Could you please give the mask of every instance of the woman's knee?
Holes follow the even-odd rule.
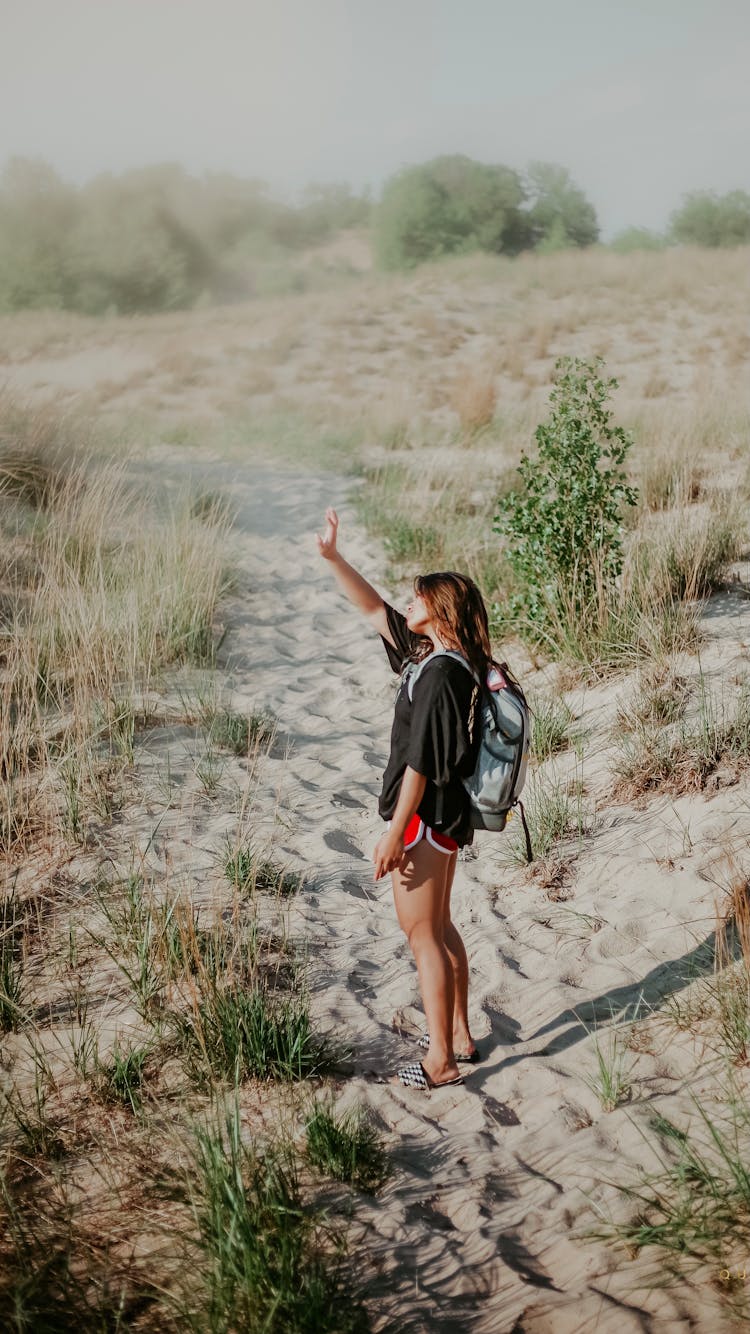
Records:
[[[444,948],[442,922],[425,918],[411,923],[404,929],[411,949],[415,953],[421,950],[437,947]]]

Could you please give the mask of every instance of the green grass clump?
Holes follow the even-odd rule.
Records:
[[[532,701],[531,712],[531,752],[535,759],[540,763],[568,748],[571,742],[570,729],[575,716],[563,700],[551,698],[539,698]]]
[[[149,1046],[135,1047],[123,1050],[116,1044],[109,1062],[96,1061],[97,1085],[102,1096],[111,1101],[129,1106],[134,1113],[141,1109],[143,1098],[143,1086],[145,1075],[145,1065],[150,1053]]]
[[[689,680],[675,671],[671,664],[657,662],[639,674],[636,685],[629,699],[620,706],[617,717],[618,728],[634,732],[639,728],[663,726],[680,720],[684,715],[691,690]]]
[[[249,1078],[295,1081],[326,1072],[333,1065],[333,1053],[327,1041],[313,1033],[307,994],[297,985],[288,991],[275,991],[265,980],[258,978],[247,984],[236,981],[204,985],[192,1009],[173,1016],[173,1030],[189,1076],[199,1087],[208,1085],[215,1079],[228,1080]]]
[[[584,1076],[585,1081],[598,1097],[604,1111],[612,1111],[629,1096],[631,1085],[627,1064],[628,1059],[626,1045],[616,1030],[609,1030],[609,1043],[604,1047],[599,1043],[598,1035],[594,1034],[594,1046],[596,1058],[596,1073],[591,1076]]]
[[[523,795],[526,818],[529,829],[534,860],[542,861],[549,856],[556,844],[573,839],[581,840],[587,831],[580,784],[565,784],[555,776],[546,776],[540,772],[532,774]],[[528,864],[526,845],[520,818],[514,811],[506,847],[508,859],[513,863],[523,866]]]
[[[414,479],[408,469],[399,463],[391,462],[376,469],[371,469],[365,472],[366,485],[359,498],[360,514],[367,527],[382,538],[390,560],[398,565],[427,568],[442,559],[445,548],[445,525],[440,523],[439,512],[427,509],[415,517],[414,506],[407,508],[404,504],[405,498],[414,494]]]
[[[675,451],[657,453],[649,456],[641,471],[639,479],[639,501],[643,509],[653,511],[667,510],[677,506],[693,504],[702,497],[705,480],[705,470],[697,458],[681,455]]]
[[[13,1128],[26,1155],[56,1160],[62,1158],[66,1151],[56,1120],[50,1113],[48,1104],[52,1082],[51,1073],[42,1052],[35,1048],[33,1053],[34,1065],[34,1080],[33,1089],[20,1089],[15,1084],[1,1090],[0,1125],[7,1121]]]
[[[744,960],[718,973],[706,986],[714,1004],[722,1044],[732,1062],[738,1065],[746,1065],[750,1060],[750,969]]]
[[[76,449],[60,469],[66,427],[35,408],[22,409],[0,396],[0,554],[4,615],[0,693],[0,846],[21,856],[43,835],[63,831],[78,844],[87,841],[92,812],[108,820],[117,806],[115,757],[132,764],[138,709],[169,668],[182,663],[213,664],[215,654],[215,612],[226,587],[226,523],[204,524],[190,514],[190,496],[170,498],[166,491],[134,486],[125,461],[113,462]],[[4,443],[17,437],[29,452],[26,472],[15,457],[9,465]],[[39,452],[49,456],[46,474]]]
[[[362,1108],[352,1108],[337,1117],[331,1104],[317,1103],[306,1124],[307,1155],[312,1165],[335,1179],[351,1183],[357,1188],[368,1193],[376,1193],[386,1180],[390,1169],[385,1147]]]
[[[747,530],[747,518],[743,507],[730,497],[722,497],[715,501],[701,517],[687,508],[678,509],[669,515],[648,545],[641,539],[641,554],[647,574],[660,586],[666,596],[679,600],[703,599],[724,583],[727,567],[740,553]]]
[[[225,860],[224,867],[226,878],[241,891],[252,894],[256,891],[272,893],[283,897],[295,894],[303,887],[303,875],[289,871],[272,860],[264,857],[250,845],[230,850]]]
[[[120,882],[100,878],[95,885],[96,898],[111,931],[111,940],[91,935],[107,953],[131,986],[139,1013],[145,1018],[150,1016],[165,987],[167,976],[164,959],[164,939],[169,933],[169,916],[157,911],[140,875],[132,874]]]
[[[91,1238],[65,1184],[56,1181],[53,1189],[48,1175],[32,1189],[23,1177],[19,1181],[7,1165],[0,1173],[0,1209],[3,1219],[3,1255],[0,1270],[0,1306],[3,1330],[11,1334],[118,1334],[137,1327],[158,1301],[154,1286],[137,1275],[132,1265],[126,1277],[111,1257],[111,1248],[102,1244],[101,1234]],[[167,1330],[174,1326],[160,1321],[157,1328]]]
[[[212,711],[207,709],[202,718],[203,725],[207,727],[213,743],[238,755],[247,755],[252,748],[270,742],[274,733],[273,721],[268,714],[261,712],[254,712],[248,715],[236,711],[227,706],[221,706]]]
[[[610,1224],[592,1235],[609,1240],[621,1240],[635,1253],[648,1246],[657,1247],[665,1257],[678,1256],[681,1267],[688,1260],[703,1262],[710,1260],[729,1267],[728,1257],[746,1255],[750,1241],[750,1171],[747,1148],[750,1141],[750,1109],[746,1094],[731,1086],[719,1109],[710,1111],[693,1097],[699,1121],[684,1130],[659,1112],[648,1124],[659,1138],[660,1151],[648,1140],[660,1160],[660,1170],[645,1177],[641,1184],[616,1186],[633,1207],[634,1216],[627,1222]]]
[[[677,793],[703,790],[711,777],[723,763],[740,770],[750,764],[750,688],[746,683],[742,685],[732,708],[727,708],[724,699],[714,699],[702,678],[700,685],[697,716],[691,720],[682,720],[677,727],[656,732],[640,723],[633,733],[622,738],[619,757],[616,763],[616,795],[628,800],[662,787]]]
[[[223,1131],[200,1128],[197,1132],[196,1186],[193,1199],[205,1269],[203,1280],[207,1294],[206,1319],[198,1326],[211,1334],[239,1329],[254,1334],[364,1334],[370,1326],[364,1309],[352,1291],[344,1273],[345,1247],[343,1238],[325,1225],[303,1198],[296,1163],[290,1146],[281,1144],[262,1151],[242,1144],[239,1108],[236,1103]]]

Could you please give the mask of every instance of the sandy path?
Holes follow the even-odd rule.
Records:
[[[643,1289],[658,1276],[650,1256],[635,1264],[598,1243],[574,1237],[619,1198],[606,1180],[631,1179],[627,1168],[644,1160],[644,1146],[627,1108],[606,1115],[580,1075],[593,1069],[587,1025],[634,1014],[641,992],[654,1004],[674,985],[674,971],[708,935],[711,895],[682,864],[666,882],[655,860],[673,844],[681,825],[661,809],[604,818],[594,851],[576,879],[576,917],[498,865],[499,840],[485,835],[472,859],[459,864],[453,906],[471,961],[473,1030],[487,1058],[467,1075],[465,1087],[424,1096],[385,1083],[397,1065],[418,1053],[394,1025],[420,1025],[416,973],[393,912],[389,884],[374,885],[369,857],[381,827],[375,805],[388,745],[394,682],[379,641],[349,608],[317,554],[313,535],[329,502],[342,513],[342,550],[368,577],[382,586],[382,554],[358,531],[347,496],[351,484],[332,477],[255,468],[246,473],[217,464],[192,470],[195,481],[231,492],[236,507],[241,579],[227,612],[231,629],[222,651],[236,707],[270,706],[280,722],[279,744],[266,762],[253,818],[253,834],[307,873],[311,881],[295,908],[312,948],[314,1003],[321,1025],[335,1029],[354,1049],[354,1075],[342,1087],[341,1102],[364,1101],[387,1133],[397,1172],[378,1200],[357,1204],[365,1267],[377,1266],[372,1289],[375,1330],[536,1332],[722,1329],[707,1287],[661,1293]],[[639,1057],[646,1104],[678,1079],[656,1052]],[[653,898],[656,874],[662,876],[657,907]]]

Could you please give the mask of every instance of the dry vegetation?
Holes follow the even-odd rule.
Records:
[[[314,1214],[315,1175],[288,1131],[270,1127],[252,1152],[238,1136],[239,1117],[251,1114],[261,1131],[275,1096],[256,1108],[257,1088],[320,1079],[342,1054],[312,1030],[304,952],[289,934],[284,903],[301,887],[301,878],[263,854],[250,835],[252,781],[274,731],[268,716],[239,714],[226,702],[214,660],[220,599],[228,586],[229,512],[215,497],[146,490],[127,464],[98,456],[52,408],[24,410],[9,398],[3,403],[0,493],[3,557],[0,575],[0,853],[4,872],[0,916],[0,1027],[4,1039],[0,1107],[1,1295],[5,1329],[243,1329],[260,1319],[268,1330],[365,1328],[363,1311],[355,1301],[343,1325],[336,1308],[352,1288],[342,1265],[341,1237]],[[137,755],[150,731],[188,726],[195,734],[194,788],[216,800],[227,754],[234,758],[237,810],[235,833],[197,897],[194,884],[176,873],[154,874],[147,859],[158,829],[174,802],[169,745],[161,799],[146,787]],[[340,1128],[331,1118],[318,1133],[317,1162],[331,1136],[344,1139],[352,1178],[383,1178],[382,1152],[365,1122]],[[310,1099],[291,1098],[281,1115],[317,1115]],[[135,834],[145,807],[155,814],[145,848]]]
[[[267,720],[232,714],[213,664],[231,518],[220,505],[144,493],[132,464],[111,461],[114,438],[160,461],[191,446],[239,458],[345,469],[359,475],[363,518],[383,539],[395,578],[429,565],[462,567],[479,579],[500,623],[507,573],[492,527],[497,495],[512,489],[514,468],[544,414],[555,357],[600,354],[620,383],[615,416],[635,433],[629,467],[640,498],[629,527],[619,603],[592,626],[571,623],[555,698],[538,697],[530,804],[540,883],[552,901],[569,897],[573,869],[602,809],[662,792],[703,794],[740,781],[750,759],[750,710],[742,654],[730,664],[695,656],[705,637],[702,600],[715,592],[746,597],[750,431],[747,253],[682,250],[624,256],[598,251],[505,259],[474,257],[425,267],[406,279],[361,276],[331,290],[129,322],[37,313],[0,319],[0,356],[8,382],[38,406],[2,405],[0,475],[0,850],[7,875],[0,927],[0,1020],[5,1034],[2,1101],[3,1305],[14,1329],[244,1329],[254,1302],[271,1330],[367,1328],[360,1306],[341,1324],[341,1294],[349,1290],[339,1241],[316,1216],[313,1165],[289,1147],[304,1098],[288,1091],[322,1075],[338,1058],[310,1023],[304,960],[289,932],[284,904],[296,886],[248,837],[248,794],[269,737]],[[234,836],[199,903],[168,869],[155,875],[128,836],[128,815],[143,802],[137,758],[142,739],[155,723],[193,726],[203,752],[193,775],[208,801],[217,793],[217,754],[232,753],[240,796]],[[681,1152],[627,1234],[628,1243],[715,1256],[728,1223],[739,1246],[748,1243],[747,1094],[740,1082],[724,1107],[730,1123],[698,1163],[666,1121],[660,1131]],[[688,1021],[696,1040],[720,1043],[737,1070],[747,1065],[750,1027],[747,875],[738,870],[729,887],[716,947],[717,972]],[[315,1119],[315,1160],[356,1182],[382,1180],[386,1170],[365,1124],[337,1125],[329,1110]],[[560,696],[616,672],[616,689],[590,735]],[[598,1050],[601,1105],[616,1106],[627,1089],[621,1050]],[[212,701],[175,699],[175,673],[198,664],[214,674]],[[696,1175],[727,1206],[696,1218],[680,1193]],[[75,400],[78,422],[98,417],[100,456],[62,410]],[[246,1149],[238,1135],[238,1117],[250,1118],[267,1153]],[[284,1303],[274,1315],[268,1293],[281,1282],[272,1249],[284,1254]],[[590,788],[581,780],[580,757],[592,751],[601,765]],[[523,865],[522,843],[509,840],[510,855]]]

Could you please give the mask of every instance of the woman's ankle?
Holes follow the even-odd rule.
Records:
[[[468,1025],[464,1024],[458,1024],[453,1031],[453,1040],[454,1050],[463,1051],[465,1047],[474,1045]]]

